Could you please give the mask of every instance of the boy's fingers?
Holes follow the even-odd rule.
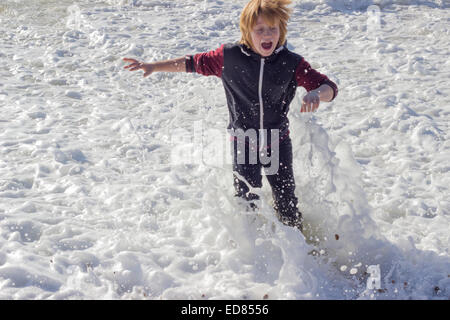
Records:
[[[306,100],[308,101],[303,101],[303,103],[301,107],[301,112],[313,112],[317,110],[319,106],[319,102],[317,101],[310,101]]]
[[[132,62],[128,65],[124,66],[124,69],[129,69],[131,71],[140,70],[142,66],[144,64],[135,59],[129,58],[123,58],[123,61],[130,62]]]
[[[303,103],[301,107],[300,113],[301,112],[303,112],[301,113],[306,112],[306,103]]]
[[[318,109],[319,104],[318,103],[310,102],[304,102],[301,107],[301,108],[300,112],[313,112]]]
[[[143,69],[143,64],[141,63],[134,63],[130,65],[125,67],[125,68],[129,68],[129,71],[133,71],[141,69]]]
[[[138,62],[134,62],[130,64],[126,67],[132,67],[140,65],[140,63]]]

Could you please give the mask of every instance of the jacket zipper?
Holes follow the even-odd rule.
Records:
[[[259,150],[262,151],[264,147],[264,134],[263,115],[264,117],[263,106],[262,88],[263,80],[264,67],[265,59],[261,58],[260,72],[259,77],[258,91],[260,110],[260,128],[259,132],[260,140],[260,146]]]

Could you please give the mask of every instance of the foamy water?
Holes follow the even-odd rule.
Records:
[[[449,225],[449,165],[448,122],[450,115],[448,45],[448,3],[441,1],[294,1],[294,13],[289,26],[289,46],[338,83],[341,94],[333,103],[325,104],[313,116],[299,113],[298,99],[291,107],[290,119],[295,158],[294,163],[300,207],[308,224],[305,236],[278,223],[269,205],[271,194],[267,183],[261,191],[263,199],[259,216],[245,213],[233,197],[231,170],[225,161],[217,165],[207,159],[214,141],[205,137],[203,149],[192,149],[192,153],[203,153],[203,163],[172,163],[173,149],[182,144],[189,147],[193,142],[189,134],[181,144],[174,138],[177,128],[194,133],[194,122],[223,133],[228,117],[223,90],[219,80],[187,74],[156,74],[143,80],[142,74],[125,72],[121,58],[126,56],[151,61],[208,50],[239,38],[238,18],[245,1],[5,1],[0,6],[0,243],[0,299],[261,299],[266,295],[272,299],[448,299],[450,290]],[[367,290],[367,268],[379,264],[381,272],[381,290]],[[327,253],[318,259],[308,254],[313,248]],[[380,5],[372,16],[365,8],[374,4]]]

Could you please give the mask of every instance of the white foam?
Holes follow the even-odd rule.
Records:
[[[264,299],[340,299],[344,298],[447,299],[449,294],[448,186],[449,182],[448,105],[448,52],[447,4],[442,1],[304,1],[297,3],[289,27],[289,46],[338,83],[341,92],[332,104],[322,104],[315,116],[299,114],[299,101],[292,104],[290,113],[297,192],[307,225],[306,240],[299,232],[278,222],[269,204],[272,194],[266,182],[262,190],[259,216],[245,212],[233,196],[230,162],[171,163],[175,128],[193,133],[193,123],[201,120],[205,128],[224,132],[228,115],[221,80],[190,74],[156,74],[144,79],[141,74],[124,71],[121,58],[128,55],[148,61],[176,57],[217,47],[220,43],[238,40],[239,5],[233,2],[206,1],[199,7],[198,1],[108,1],[18,2],[9,0],[0,6],[1,31],[0,80],[0,298],[39,299]],[[367,268],[371,265],[381,266],[382,291],[366,291]],[[380,24],[370,25],[365,11],[370,4],[380,4]],[[321,258],[315,258],[308,254],[318,240]],[[212,151],[217,139],[204,139],[206,150]],[[208,155],[199,148],[193,149],[193,159]]]

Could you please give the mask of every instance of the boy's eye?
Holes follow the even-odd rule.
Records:
[[[267,31],[272,34],[275,33],[276,33],[277,29],[276,27],[269,27],[271,28],[267,28]],[[258,28],[254,31],[258,34],[264,34],[265,30],[265,28]]]

